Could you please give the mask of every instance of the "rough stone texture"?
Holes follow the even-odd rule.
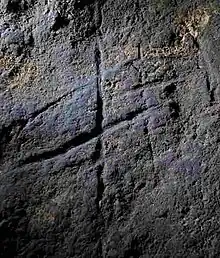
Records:
[[[134,258],[161,257],[220,257],[220,151],[219,147],[220,135],[220,74],[220,33],[220,4],[214,1],[146,0],[68,0],[64,1],[54,0],[47,1],[29,0],[5,0],[0,3],[0,205],[0,257],[57,257],[61,258],[76,257]]]

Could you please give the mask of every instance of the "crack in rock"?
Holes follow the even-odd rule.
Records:
[[[155,160],[154,156],[153,147],[150,134],[148,129],[146,126],[145,133],[146,134],[148,135],[148,146],[150,153],[152,164],[152,168],[154,175],[154,186],[156,187],[158,185],[159,181],[159,177],[156,173],[155,164]]]
[[[212,88],[211,85],[208,73],[206,73],[206,81],[207,89],[209,94],[210,100],[210,106],[212,106],[214,104],[215,100],[215,88]]]

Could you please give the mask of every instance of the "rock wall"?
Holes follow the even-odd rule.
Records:
[[[61,258],[76,257],[134,258],[161,257],[220,257],[220,184],[220,146],[220,90],[219,85],[220,55],[220,6],[218,2],[210,1],[152,0],[68,0],[64,1],[54,0],[5,0],[0,3],[0,217],[0,257],[57,257]]]

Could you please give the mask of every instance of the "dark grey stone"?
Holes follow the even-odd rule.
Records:
[[[116,0],[71,0],[65,1],[9,0],[0,2],[0,217],[0,257],[57,257],[61,258],[80,257],[131,258],[164,257],[220,257],[220,232],[219,175],[220,167],[219,70],[220,60],[219,30],[220,26],[219,13],[220,7],[217,1],[130,0],[126,1]]]

